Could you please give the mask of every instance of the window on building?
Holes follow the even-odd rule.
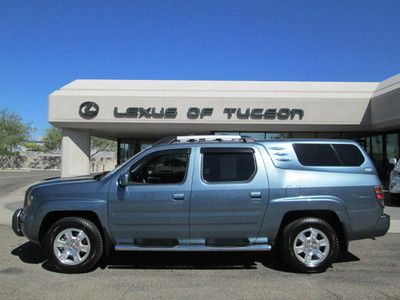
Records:
[[[386,159],[389,160],[391,158],[399,158],[399,134],[395,133],[391,133],[393,134],[387,134],[386,137]],[[393,165],[388,163],[388,160],[385,164],[389,167],[386,168],[386,174],[384,174],[388,177],[391,171],[394,167]]]
[[[314,132],[292,132],[291,134],[292,138],[314,138],[316,137],[316,133]]]
[[[263,132],[241,132],[240,135],[243,136],[248,136],[254,139],[265,139],[265,133]]]
[[[246,181],[252,178],[256,170],[254,154],[254,150],[250,148],[202,148],[203,157],[202,168],[202,175],[204,180],[208,182],[235,182]]]
[[[374,164],[378,171],[381,176],[384,175],[383,153],[383,136],[381,135],[373,135],[375,136],[371,136],[371,151],[370,156],[373,161]]]
[[[318,133],[317,134],[317,138],[330,139],[340,139],[340,133],[338,132],[320,132]]]
[[[300,163],[305,166],[358,166],[362,165],[364,161],[364,157],[360,151],[356,146],[349,144],[324,144],[301,143],[292,145]]]
[[[214,132],[215,135],[235,135],[248,136],[254,139],[281,139],[288,138],[290,137],[290,133],[286,132]],[[315,135],[313,132],[313,137],[315,137]]]
[[[214,132],[215,135],[240,135],[240,133],[238,132]]]
[[[369,136],[365,138],[365,148],[368,154],[370,155],[371,151],[371,137]]]
[[[279,132],[281,133],[274,133],[266,132],[266,139],[272,140],[273,139],[280,139],[289,138],[289,133]]]
[[[399,156],[399,134],[395,133],[393,134],[387,134],[386,139],[386,151],[387,155],[386,155],[388,159],[393,158],[391,157],[398,158]]]
[[[130,172],[130,182],[133,184],[175,184],[182,183],[186,176],[187,168],[189,157],[189,149],[178,149],[176,150],[170,150],[153,153],[141,160],[139,163],[132,166]]]
[[[118,164],[120,164],[124,162],[134,155],[135,154],[135,150],[134,143],[129,141],[125,141],[121,142],[121,140],[118,144],[119,149],[118,154]]]

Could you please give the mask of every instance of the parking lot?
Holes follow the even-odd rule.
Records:
[[[350,253],[326,272],[319,274],[297,274],[289,272],[277,256],[270,254],[218,253],[214,254],[191,253],[185,254],[147,253],[115,253],[106,264],[90,273],[69,275],[54,272],[45,261],[39,248],[25,239],[14,235],[8,225],[0,227],[1,244],[0,253],[0,281],[3,299],[37,299],[41,298],[52,299],[111,298],[115,299],[142,298],[186,299],[191,298],[213,299],[217,298],[234,299],[300,298],[315,299],[324,299],[344,298],[348,299],[400,297],[400,234],[390,234],[375,240],[364,240],[351,243]]]
[[[0,285],[3,299],[57,299],[103,298],[110,297],[117,299],[142,298],[186,299],[191,298],[262,299],[275,298],[296,299],[300,298],[315,299],[329,299],[342,298],[349,299],[372,298],[400,298],[400,234],[392,233],[380,238],[351,242],[350,253],[343,257],[323,274],[298,274],[290,272],[276,254],[214,253],[182,253],[178,254],[168,253],[114,253],[108,261],[103,262],[102,266],[90,273],[68,275],[55,272],[46,262],[39,247],[23,238],[14,235],[9,225],[0,225]],[[24,178],[16,182],[30,184],[38,178],[55,174],[24,174],[15,172],[13,176]],[[18,193],[11,191],[1,195],[2,199],[11,199],[9,204],[2,207],[8,210],[17,204]],[[17,183],[12,189],[22,190]],[[6,181],[0,176],[1,184]]]

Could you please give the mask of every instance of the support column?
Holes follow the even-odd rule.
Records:
[[[61,169],[61,177],[67,177],[83,175],[88,175],[90,168],[90,133],[87,131],[83,131],[65,128],[62,128],[62,146]]]

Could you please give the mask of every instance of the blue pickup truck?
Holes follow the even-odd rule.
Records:
[[[96,267],[99,261],[113,250],[118,251],[267,251],[277,248],[284,260],[293,270],[301,272],[317,272],[325,270],[334,262],[340,251],[347,251],[348,241],[382,236],[389,230],[390,218],[384,212],[383,190],[374,165],[361,147],[353,141],[335,140],[255,140],[240,136],[183,136],[165,138],[130,159],[112,171],[88,177],[53,179],[34,185],[26,191],[24,207],[14,213],[12,222],[15,233],[41,245],[51,264],[62,272],[86,272]]]

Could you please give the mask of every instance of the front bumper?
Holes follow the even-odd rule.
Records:
[[[21,217],[24,211],[23,209],[17,209],[14,213],[12,219],[12,228],[15,234],[19,236],[24,236],[23,232],[22,231],[22,222]]]
[[[386,214],[382,214],[379,218],[375,229],[375,236],[381,236],[385,235],[388,231],[390,226],[390,216]]]

